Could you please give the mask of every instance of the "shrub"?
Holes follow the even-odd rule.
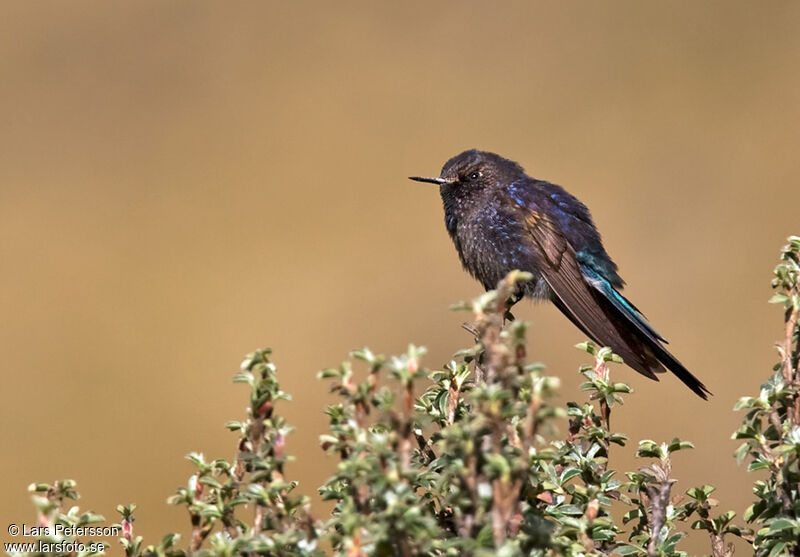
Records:
[[[269,349],[248,354],[233,381],[249,386],[248,417],[226,424],[238,437],[235,459],[209,461],[196,452],[188,456],[195,469],[186,487],[180,487],[168,502],[185,507],[193,531],[188,541],[169,533],[156,545],[145,545],[132,529],[134,506],[118,507],[120,540],[127,556],[226,555],[312,556],[329,554],[348,556],[481,555],[687,555],[678,548],[688,528],[707,531],[713,556],[731,556],[730,535],[744,539],[757,555],[800,554],[800,374],[798,324],[800,313],[800,237],[791,237],[775,269],[773,302],[784,306],[785,333],[778,346],[780,360],[757,396],[741,398],[736,408],[747,412],[734,437],[743,441],[735,457],[767,475],[754,483],[755,501],[743,517],[749,528],[734,524],[734,512],[714,513],[713,486],[698,486],[681,495],[672,492],[670,455],[693,447],[688,441],[639,441],[637,454],[644,462],[638,470],[621,474],[609,465],[615,446],[625,446],[628,437],[610,428],[610,414],[632,390],[627,384],[610,382],[607,365],[620,359],[608,350],[588,342],[580,345],[590,362],[581,368],[588,400],[559,407],[552,402],[560,381],[526,358],[526,322],[505,320],[507,301],[517,282],[530,278],[520,271],[509,274],[497,288],[460,307],[472,311],[473,323],[464,326],[475,335],[475,345],[459,352],[442,370],[426,371],[420,363],[425,349],[411,345],[404,355],[386,358],[367,349],[355,350],[342,365],[321,372],[341,401],[327,408],[329,432],[321,436],[322,449],[337,460],[334,472],[319,490],[322,498],[335,504],[326,520],[311,515],[309,500],[294,493],[297,482],[284,477],[286,439],[292,429],[279,414],[280,403],[290,397],[280,389]],[[41,526],[88,525],[103,521],[102,516],[64,508],[67,500],[77,498],[74,481],[31,485]],[[52,542],[76,540],[50,533],[41,538]],[[628,510],[620,518],[612,516],[612,506]],[[70,553],[89,556],[97,551]]]

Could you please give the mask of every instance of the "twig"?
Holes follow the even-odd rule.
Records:
[[[651,504],[651,525],[652,529],[650,541],[648,545],[648,555],[652,557],[656,555],[656,549],[658,540],[666,521],[667,510],[670,500],[670,495],[671,487],[675,480],[670,479],[671,466],[669,460],[664,460],[659,464],[655,464],[649,467],[643,468],[642,472],[653,477],[656,481],[655,485],[649,485],[647,489],[648,494]]]

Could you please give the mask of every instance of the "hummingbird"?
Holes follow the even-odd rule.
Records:
[[[653,380],[667,369],[696,394],[706,400],[711,391],[665,348],[666,340],[648,323],[640,310],[620,293],[624,283],[615,264],[606,251],[587,206],[558,185],[530,177],[518,163],[493,153],[472,149],[455,156],[444,164],[439,177],[409,177],[414,181],[438,184],[444,209],[445,225],[464,268],[488,290],[496,287],[499,281],[514,269],[529,272],[533,278],[522,284],[513,305],[523,297],[551,301],[570,321],[595,342],[611,348],[629,367]]]

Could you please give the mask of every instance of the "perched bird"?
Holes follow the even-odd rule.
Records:
[[[444,166],[438,178],[414,177],[410,179],[439,185],[444,208],[446,228],[454,243],[464,268],[488,289],[493,289],[510,270],[519,269],[533,274],[533,279],[523,285],[520,295],[536,299],[549,299],[580,329],[594,341],[610,348],[621,357],[628,366],[654,380],[667,368],[695,393],[706,400],[710,391],[664,347],[665,340],[648,323],[640,311],[619,292],[624,283],[617,272],[617,266],[608,255],[586,206],[558,185],[529,177],[518,163],[489,152],[468,150],[450,159]]]

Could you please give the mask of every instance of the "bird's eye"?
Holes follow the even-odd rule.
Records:
[[[469,179],[472,180],[476,180],[479,178],[480,174],[479,172],[475,171],[469,174]]]

